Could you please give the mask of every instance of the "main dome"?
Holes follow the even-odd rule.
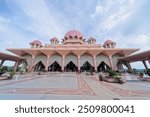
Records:
[[[78,31],[74,29],[69,31],[65,34],[66,35],[63,37],[67,38],[71,38],[70,37],[74,38],[75,37],[79,38],[83,38],[83,34],[82,36],[81,32]]]

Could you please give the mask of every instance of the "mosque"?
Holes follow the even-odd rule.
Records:
[[[55,37],[51,39],[50,38],[50,43],[48,44],[43,45],[40,40],[35,40],[30,43],[30,48],[12,48],[6,49],[9,51],[15,54],[24,59],[23,61],[17,61],[16,63],[17,65],[22,64],[22,69],[26,70],[27,72],[38,71],[55,71],[70,72],[68,71],[75,72],[79,72],[91,70],[94,71],[105,71],[106,69],[121,70],[123,69],[123,65],[130,69],[130,65],[128,61],[119,61],[120,58],[128,56],[133,53],[139,50],[140,49],[134,48],[118,48],[116,47],[116,43],[111,40],[107,40],[102,44],[97,44],[95,38],[91,37],[87,40],[83,37],[82,33],[75,29],[74,29],[67,32],[61,42],[60,44],[59,40]]]

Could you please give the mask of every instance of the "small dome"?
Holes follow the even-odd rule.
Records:
[[[115,48],[116,43],[111,40],[106,40],[104,43],[103,47],[108,48]]]
[[[59,41],[56,37],[52,37],[54,38],[50,39],[51,44],[58,44],[59,42]]]
[[[107,40],[104,42],[104,46],[105,45],[114,43],[116,43],[111,40]]]
[[[35,40],[29,44],[35,44],[42,45],[42,43],[38,40]]]
[[[50,38],[50,41],[55,40],[59,40],[55,37],[54,36],[51,40]]]
[[[96,41],[97,40],[93,37],[90,37],[88,40]]]
[[[78,31],[74,29],[66,33],[65,38],[71,38],[69,37],[76,38],[76,37],[79,38],[83,38],[83,34],[82,36],[81,32]]]

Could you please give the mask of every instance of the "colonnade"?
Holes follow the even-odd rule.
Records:
[[[58,54],[61,56],[61,70],[64,71],[64,67],[65,67],[64,63],[65,63],[66,56],[70,54],[69,52],[68,54],[64,55],[65,54],[60,55],[62,54]],[[85,53],[81,54],[79,54],[79,55],[72,53],[75,55],[76,55],[77,59],[77,67],[79,72],[81,69],[81,64],[80,66],[81,60],[81,56],[85,54]],[[33,71],[34,64],[35,58],[39,55],[32,55],[30,62],[29,69],[30,72]],[[98,56],[94,54],[94,55],[89,54],[87,53],[89,55],[92,57],[93,67],[94,67],[94,71],[97,71],[97,67],[96,56]],[[52,55],[46,55],[47,58],[44,64],[45,64],[45,70],[48,71],[49,64],[50,62],[50,58],[55,54],[50,54]],[[108,56],[106,55],[109,61],[109,64],[110,68],[114,69],[115,68],[112,61],[112,56],[110,55]]]

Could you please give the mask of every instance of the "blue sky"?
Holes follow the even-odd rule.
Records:
[[[6,48],[11,48],[29,47],[29,42],[35,39],[41,40],[43,44],[50,43],[49,39],[56,36],[60,41],[64,37],[65,33],[70,30],[75,26],[77,30],[79,30],[84,36],[87,40],[91,36],[96,38],[98,43],[102,44],[107,39],[111,39],[117,42],[117,47],[124,48],[140,48],[142,51],[150,49],[149,44],[150,46],[150,6],[149,8],[150,0],[0,0],[0,51],[5,51]]]

